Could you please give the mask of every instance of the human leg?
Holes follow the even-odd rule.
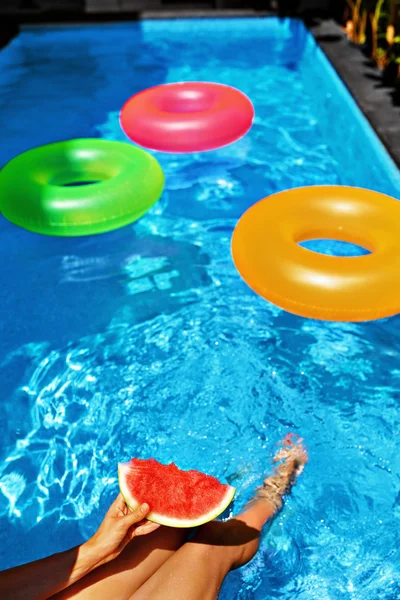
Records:
[[[187,535],[186,531],[173,528],[161,527],[146,536],[134,538],[117,558],[99,567],[73,585],[52,597],[51,600],[128,600],[137,589],[162,566],[185,541]]]
[[[275,456],[275,461],[280,463],[275,474],[266,479],[242,514],[225,522],[214,521],[200,528],[193,539],[181,546],[146,582],[138,591],[133,594],[131,600],[215,600],[225,577],[230,570],[244,565],[254,556],[258,548],[261,530],[264,524],[279,511],[282,505],[282,498],[290,489],[308,459],[300,441],[294,442],[289,438],[284,441],[283,449]]]

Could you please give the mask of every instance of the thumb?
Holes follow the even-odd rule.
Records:
[[[150,509],[148,504],[146,503],[142,503],[144,504],[139,505],[134,511],[130,512],[125,516],[124,520],[128,526],[130,526],[139,522],[145,518],[145,517],[148,513]]]

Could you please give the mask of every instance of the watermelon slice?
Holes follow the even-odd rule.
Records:
[[[153,522],[168,526],[185,528],[198,526],[215,518],[223,512],[231,502],[235,492],[235,488],[226,484],[222,484],[215,478],[194,470],[185,471],[178,468],[174,463],[165,466],[154,459],[145,460],[133,458],[130,462],[118,464],[118,469],[120,490],[128,506],[133,510],[144,501],[150,505],[150,512],[146,518]]]

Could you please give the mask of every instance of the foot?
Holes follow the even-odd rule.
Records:
[[[307,453],[303,444],[303,439],[292,434],[288,434],[282,441],[282,446],[275,455],[273,461],[276,466],[276,470],[274,474],[265,479],[262,486],[256,490],[256,494],[249,504],[250,509],[256,505],[263,506],[263,502],[269,504],[269,508],[264,506],[264,510],[267,514],[272,509],[274,514],[279,511],[283,503],[283,498],[285,494],[289,493],[297,478],[301,474],[308,459]]]
[[[293,460],[298,463],[298,471],[296,472],[296,476],[300,474],[304,468],[304,465],[308,462],[308,458],[306,450],[303,444],[303,439],[296,435],[289,433],[284,438],[282,442],[282,448],[279,449],[275,455],[273,461],[275,463],[284,463]]]

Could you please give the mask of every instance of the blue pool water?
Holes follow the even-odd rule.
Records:
[[[311,460],[286,506],[262,540],[260,552],[248,566],[227,576],[221,599],[394,600],[400,597],[400,317],[364,324],[324,323],[293,316],[262,300],[244,285],[230,259],[230,237],[236,222],[245,209],[263,196],[291,187],[318,184],[345,184],[371,188],[400,197],[400,175],[311,37],[298,21],[246,20],[147,22],[105,26],[26,28],[0,55],[0,164],[39,144],[75,137],[98,137],[125,141],[118,122],[118,110],[130,95],[151,85],[182,80],[212,80],[236,86],[252,98],[257,116],[250,134],[231,146],[214,152],[181,156],[156,154],[167,175],[166,191],[158,204],[136,224],[105,235],[73,239],[47,238],[20,230],[0,217],[0,376],[2,395],[0,454],[0,567],[4,568],[69,547],[92,533],[117,490],[116,463],[134,456],[173,460],[183,468],[199,468],[238,486],[234,510],[240,509],[268,468],[278,440],[291,430],[304,436]],[[344,251],[333,242],[311,242],[308,247],[332,253]]]

